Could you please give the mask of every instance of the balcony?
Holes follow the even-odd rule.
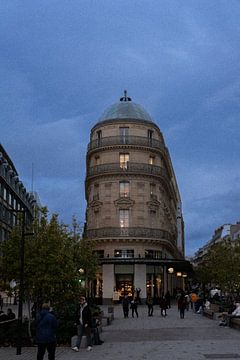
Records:
[[[168,179],[168,175],[166,170],[163,168],[158,166],[147,164],[139,163],[127,162],[125,167],[120,167],[120,163],[115,163],[103,164],[94,166],[87,169],[87,177],[95,176],[100,175],[107,173],[122,174],[127,174],[131,173],[138,174],[144,174],[164,177]]]
[[[85,231],[84,237],[89,239],[104,238],[121,238],[128,237],[139,238],[156,239],[161,240],[161,239],[170,241],[171,243],[175,245],[175,241],[173,235],[167,231],[166,230],[141,227],[130,227],[126,228],[114,227],[105,227],[107,228],[91,229]]]
[[[162,142],[158,140],[145,137],[135,136],[109,136],[111,137],[106,137],[94,140],[91,141],[88,145],[88,152],[89,152],[96,149],[110,146],[125,145],[141,146],[146,147],[152,148],[160,150],[166,150],[165,146]]]

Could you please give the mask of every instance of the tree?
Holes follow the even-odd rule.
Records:
[[[26,301],[42,303],[43,301],[60,302],[72,301],[77,298],[83,289],[79,281],[79,268],[83,267],[86,271],[86,275],[89,280],[94,279],[97,263],[92,253],[92,247],[87,241],[79,240],[79,236],[74,233],[64,224],[60,223],[56,214],[52,215],[50,221],[48,221],[48,210],[43,208],[40,217],[33,222],[33,235],[25,238],[25,262],[24,285],[24,296]],[[6,284],[13,279],[19,282],[19,246],[21,235],[21,231],[17,225],[11,233],[10,238],[1,245],[1,250],[2,256],[1,261],[1,265]]]
[[[240,240],[233,241],[229,238],[227,238],[220,243],[216,244],[211,247],[203,261],[197,268],[195,272],[197,277],[202,283],[207,284],[211,284],[219,287],[225,292],[231,293],[235,292],[239,292],[240,286]]]

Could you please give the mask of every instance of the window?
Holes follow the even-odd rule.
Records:
[[[123,144],[127,144],[128,142],[129,128],[127,127],[121,127],[119,128],[121,143]]]
[[[119,187],[120,197],[129,197],[130,189],[129,182],[125,181],[123,181],[119,183]]]
[[[96,250],[92,252],[94,253],[92,254],[94,254],[99,258],[104,258],[104,250]]]
[[[99,200],[99,184],[94,184],[94,189],[93,200]]]
[[[127,169],[127,165],[129,161],[129,154],[125,153],[127,154],[120,154],[119,157],[120,163],[120,167],[123,169]]]
[[[7,198],[7,191],[5,187],[3,189],[3,199],[6,200]]]
[[[156,184],[152,183],[150,183],[150,194],[151,196],[156,194]]]
[[[98,140],[102,138],[102,131],[100,130],[98,131],[97,132],[97,138]]]
[[[100,129],[98,132],[97,130],[97,134],[98,146],[102,145],[101,144],[102,134],[102,132]]]
[[[95,156],[95,164],[96,166],[100,164],[100,158],[97,154],[97,156]]]
[[[148,130],[148,138],[151,139],[153,138],[153,130]]]
[[[134,256],[134,250],[130,249],[132,250],[128,250],[124,249],[125,250],[115,250],[114,253],[114,257],[127,258],[133,258]]]
[[[154,250],[145,250],[145,258],[152,259],[161,259],[162,257],[162,251]]]
[[[120,214],[119,212],[120,218],[120,228],[128,228],[129,226],[129,210],[127,209],[120,209]]]
[[[149,163],[150,165],[154,165],[155,157],[153,156],[149,156]]]
[[[153,132],[152,130],[148,130],[148,140],[149,146],[152,146]]]

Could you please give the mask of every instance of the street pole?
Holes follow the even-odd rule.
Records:
[[[19,291],[19,295],[18,312],[17,333],[17,340],[16,355],[21,355],[22,341],[22,328],[23,300],[23,296],[24,290],[23,292],[24,282],[24,267],[25,247],[25,214],[26,214],[25,210],[19,210],[21,211],[17,211],[22,213],[22,225],[21,229],[20,250],[20,270]]]

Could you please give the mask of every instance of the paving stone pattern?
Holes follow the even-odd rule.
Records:
[[[168,314],[165,318],[161,317],[159,308],[155,305],[153,317],[147,317],[147,307],[144,305],[139,306],[139,318],[133,317],[124,320],[121,305],[114,305],[114,320],[111,325],[104,327],[101,337],[104,341],[104,344],[100,346],[94,346],[92,352],[87,352],[86,349],[82,349],[77,353],[73,352],[70,347],[57,347],[56,360],[121,360],[172,360],[235,359],[240,359],[240,331],[226,327],[222,327],[218,326],[218,321],[212,320],[195,313],[191,310],[187,312],[184,319],[180,319],[176,306],[168,310]],[[31,348],[22,348],[22,355],[16,356],[16,348],[0,348],[0,360],[36,360],[37,347]],[[103,307],[106,314],[107,312],[107,307]]]

